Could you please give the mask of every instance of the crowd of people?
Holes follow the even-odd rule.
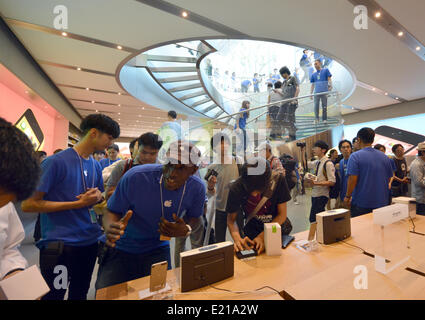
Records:
[[[185,250],[184,244],[189,237],[193,248],[203,246],[205,242],[207,218],[207,204],[214,199],[215,217],[214,232],[208,235],[210,243],[225,241],[227,229],[234,243],[235,251],[255,248],[260,255],[264,250],[264,223],[279,222],[283,234],[289,234],[293,228],[288,213],[287,203],[306,187],[312,187],[310,221],[314,223],[316,214],[323,211],[332,196],[337,199],[336,206],[351,208],[352,217],[367,213],[391,203],[391,197],[406,194],[404,185],[412,183],[412,194],[416,197],[418,214],[424,214],[425,180],[425,143],[418,145],[418,156],[410,167],[410,179],[406,178],[408,172],[401,145],[394,145],[395,158],[391,159],[379,150],[372,148],[375,132],[369,128],[362,128],[356,136],[357,151],[349,140],[339,142],[340,157],[335,150],[328,155],[329,145],[323,141],[316,141],[313,150],[315,159],[301,165],[289,155],[273,156],[271,143],[265,142],[259,145],[256,153],[240,159],[233,154],[231,138],[224,132],[217,133],[211,139],[212,160],[203,178],[199,172],[201,155],[197,147],[189,142],[178,139],[168,145],[164,163],[158,163],[158,152],[164,144],[159,136],[149,131],[131,142],[132,158],[118,161],[113,140],[120,136],[120,128],[117,122],[105,115],[97,113],[84,118],[80,127],[84,137],[73,147],[56,153],[40,161],[27,137],[10,123],[0,118],[0,152],[2,159],[0,166],[0,279],[11,276],[27,267],[26,262],[17,249],[25,234],[13,204],[17,200],[22,200],[22,210],[40,215],[41,235],[36,245],[40,252],[39,264],[42,274],[51,291],[42,299],[63,299],[68,288],[68,299],[86,299],[96,260],[99,264],[96,285],[98,289],[150,275],[151,265],[165,260],[171,269],[170,239],[175,237],[175,256]],[[54,284],[56,265],[65,265],[68,271],[70,285],[66,288],[58,288]],[[301,168],[314,170],[315,179],[307,178]],[[108,150],[107,158],[96,160],[95,156],[105,157],[103,150]],[[237,123],[240,129],[244,117]],[[102,172],[102,163],[107,166]],[[250,108],[245,106],[244,114]]]

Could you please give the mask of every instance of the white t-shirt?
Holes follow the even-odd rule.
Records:
[[[328,157],[324,156],[320,161],[320,162],[317,174],[317,181],[322,182],[327,181],[336,182],[335,171],[335,167]],[[329,198],[329,193],[330,187],[326,186],[320,186],[314,185],[312,189],[312,197],[319,197],[323,196]],[[309,168],[315,168],[313,174],[316,174],[317,162],[318,161],[308,162]],[[325,177],[323,167],[326,162],[327,162],[326,166],[326,170],[327,178]]]
[[[11,202],[0,208],[0,280],[9,272],[15,269],[20,268],[25,269],[27,266],[27,262],[18,249],[19,246],[25,237],[24,229],[12,202]]]

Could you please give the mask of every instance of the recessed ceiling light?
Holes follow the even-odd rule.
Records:
[[[120,115],[120,112],[117,113]]]
[[[386,97],[388,94],[389,93],[385,93]]]
[[[398,97],[394,98],[398,100],[399,98]]]
[[[121,92],[118,92],[118,95],[121,95]]]
[[[62,32],[62,36],[65,36],[65,38],[68,34],[66,32]]]
[[[373,91],[376,91],[376,88],[372,88]]]
[[[91,89],[87,88],[86,88],[87,91]]]
[[[96,101],[91,101],[92,104],[96,103],[94,102]]]
[[[380,13],[379,11],[375,13],[375,17],[378,18],[381,16],[381,11]]]
[[[120,121],[120,119],[117,120]]]
[[[142,111],[143,110],[146,108],[142,107]]]
[[[181,14],[185,19],[188,15],[189,14],[185,11],[184,10]]]
[[[119,45],[118,44],[117,49],[121,50],[122,48],[123,47]]]
[[[98,112],[98,110],[95,111]]]
[[[398,34],[399,37],[403,36],[403,34],[404,34],[401,30]]]
[[[122,104],[118,104],[119,108],[121,105]]]
[[[81,71],[81,68],[79,67],[76,68],[78,69],[76,70]]]
[[[25,93],[28,94],[29,93],[26,89]]]
[[[421,47],[420,49],[420,46],[417,46],[416,49],[416,51],[420,51]]]

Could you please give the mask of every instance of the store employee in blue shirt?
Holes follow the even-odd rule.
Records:
[[[343,140],[339,142],[339,146],[338,146],[341,153],[342,153],[343,159],[340,160],[339,165],[340,179],[341,183],[340,190],[340,204],[342,204],[344,200],[346,193],[347,189],[348,177],[348,162],[350,157],[352,153],[352,143],[348,140]]]
[[[391,159],[382,152],[371,147],[374,140],[375,134],[374,130],[370,128],[362,128],[357,134],[358,139],[361,150],[354,153],[350,156],[348,163],[348,176],[349,174],[347,189],[344,201],[345,206],[349,207],[351,203],[351,216],[355,217],[363,214],[370,213],[375,209],[389,205],[390,201],[389,182],[393,175],[393,171]]]
[[[102,170],[107,167],[111,165],[115,162],[121,159],[118,158],[119,150],[119,149],[118,145],[114,144],[107,148],[108,156],[108,158],[105,158],[101,160],[100,161],[101,168]]]
[[[311,75],[310,81],[312,85],[311,86],[311,94],[315,93],[316,94],[324,92],[332,91],[332,81],[331,79],[332,75],[327,68],[322,68],[320,60],[315,60],[314,66],[317,71]],[[314,101],[315,121],[316,125],[319,121],[319,108],[320,100],[322,103],[322,119],[325,124],[327,121],[327,94],[323,94],[314,96]],[[310,98],[313,99],[313,97]]]
[[[167,156],[167,165],[149,164],[135,167],[126,172],[120,181],[113,195],[108,202],[108,211],[103,220],[106,235],[101,241],[106,244],[99,259],[99,269],[96,284],[96,290],[106,287],[150,275],[152,264],[165,261],[171,266],[169,241],[161,236],[172,237],[185,237],[191,233],[191,226],[195,226],[203,212],[206,192],[204,183],[200,178],[194,175],[198,168],[198,159],[200,154],[197,148],[187,142],[179,140],[171,144]],[[184,211],[189,224],[188,226],[181,217]]]
[[[22,203],[22,209],[26,212],[41,212],[41,240],[36,244],[40,251],[40,267],[42,275],[50,287],[50,291],[43,299],[63,300],[67,288],[55,288],[54,283],[58,273],[54,268],[58,265],[64,265],[70,278],[68,300],[85,300],[87,295],[98,249],[98,240],[102,233],[94,212],[91,207],[102,200],[103,182],[100,165],[91,155],[95,152],[107,148],[120,133],[119,125],[113,120],[102,114],[92,114],[83,119],[80,128],[84,135],[80,142],[71,148],[49,157],[42,163],[42,175],[38,187],[32,197]]]

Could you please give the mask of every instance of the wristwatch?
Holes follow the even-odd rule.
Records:
[[[192,230],[191,226],[188,224],[186,224],[187,228],[188,228],[188,232],[186,233],[185,237],[187,237],[191,234]]]

